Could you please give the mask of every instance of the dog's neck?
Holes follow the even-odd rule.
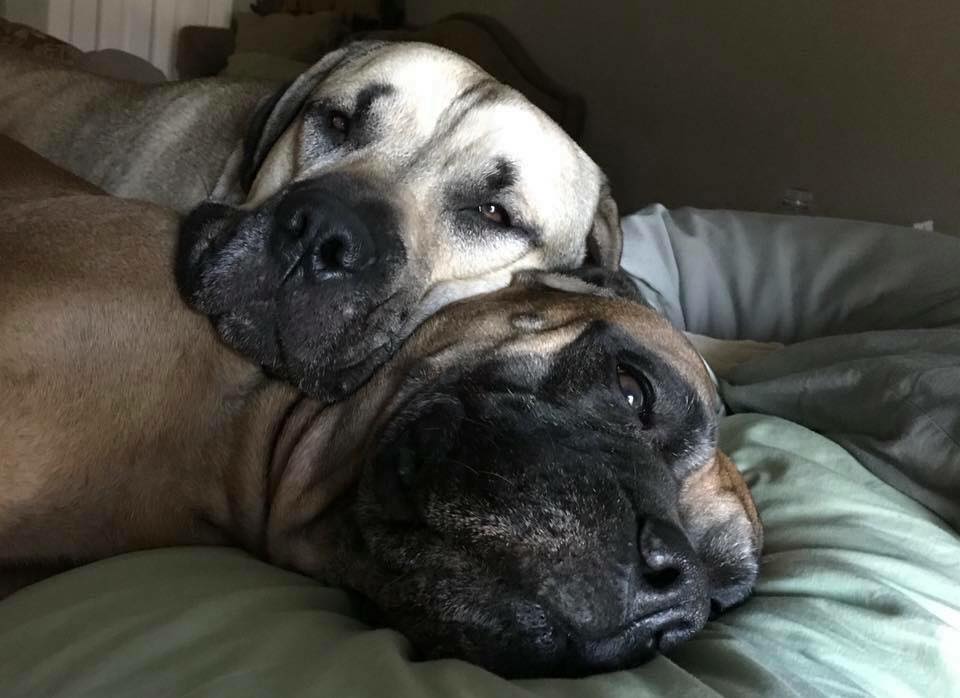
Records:
[[[240,419],[234,429],[245,430],[244,419],[253,426],[245,452],[258,455],[231,463],[233,488],[230,498],[228,530],[242,546],[269,562],[327,579],[335,578],[332,561],[346,544],[340,533],[352,515],[351,497],[361,476],[363,465],[377,448],[379,435],[391,417],[422,384],[409,378],[420,357],[396,355],[356,392],[338,403],[324,404],[302,395],[290,399],[290,388],[269,383],[246,411],[251,415]],[[274,425],[271,430],[264,429],[266,422]]]
[[[392,381],[375,380],[353,395],[338,403],[324,404],[295,392],[286,386],[270,381],[251,392],[227,429],[241,438],[231,456],[219,449],[216,457],[223,460],[227,473],[222,480],[226,497],[210,497],[211,511],[219,507],[219,514],[210,515],[223,532],[225,540],[231,540],[262,558],[280,565],[299,569],[324,567],[322,561],[313,559],[317,554],[307,532],[322,523],[329,508],[356,483],[370,434],[380,416]]]

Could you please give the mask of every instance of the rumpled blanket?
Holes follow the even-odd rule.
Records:
[[[623,267],[637,282],[646,299],[682,330],[712,337],[786,343],[782,349],[752,358],[730,370],[719,383],[722,397],[731,412],[758,412],[782,417],[822,433],[845,448],[878,477],[931,509],[960,531],[960,241],[958,237],[881,224],[810,217],[688,209],[672,211],[654,205],[624,219],[625,243]]]

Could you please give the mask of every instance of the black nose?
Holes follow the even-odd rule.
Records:
[[[666,651],[678,645],[702,628],[709,616],[709,596],[705,571],[686,535],[677,525],[658,519],[647,519],[641,528],[638,540],[639,560],[639,581],[633,607],[635,620],[626,630],[627,635],[634,632],[653,638],[657,651]]]
[[[691,576],[696,576],[694,571],[700,567],[693,558],[693,552],[684,534],[675,526],[662,520],[652,519],[644,522],[638,538],[638,546],[640,557],[640,574],[642,581],[642,591],[649,600],[647,604],[658,605],[663,602],[672,602],[687,590]]]
[[[279,205],[276,212],[275,252],[290,265],[299,264],[315,279],[322,280],[353,275],[363,271],[376,263],[377,253],[370,230],[353,210],[335,196],[312,189],[291,192]]]
[[[668,651],[689,638],[703,627],[709,614],[709,598],[704,571],[687,538],[679,528],[668,522],[651,519],[641,526],[637,542],[638,555],[632,564],[594,571],[595,581],[584,586],[584,576],[575,577],[543,599],[550,621],[547,626],[538,620],[538,627],[523,627],[525,618],[516,618],[526,637],[521,651],[529,665],[540,667],[543,673],[575,676],[636,666],[651,658],[658,652]],[[564,637],[558,645],[558,633]]]

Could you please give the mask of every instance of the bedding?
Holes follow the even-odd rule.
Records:
[[[655,205],[625,219],[624,267],[636,280],[646,298],[683,330],[713,337],[789,343],[788,347],[757,356],[723,373],[720,390],[728,409],[777,415],[819,431],[847,449],[878,477],[919,501],[960,530],[960,238],[909,228],[836,219],[688,209],[670,211]]]
[[[765,522],[767,535],[760,586],[753,600],[715,621],[686,645],[635,670],[575,680],[525,680],[511,683],[460,661],[412,662],[409,644],[394,631],[368,628],[354,617],[348,596],[229,549],[187,548],[143,552],[102,561],[38,583],[0,603],[0,694],[7,698],[46,696],[364,696],[419,697],[482,696],[626,697],[649,696],[948,696],[960,693],[960,540],[933,513],[872,476],[843,448],[805,428],[774,417],[745,414],[723,419],[720,443],[745,472]]]
[[[357,618],[347,595],[228,549],[200,548],[157,550],[110,559],[51,578],[0,602],[0,696],[158,695],[293,696],[644,696],[649,695],[960,696],[960,537],[957,532],[960,497],[960,239],[903,228],[824,219],[652,207],[626,219],[624,264],[649,300],[685,331],[786,343],[785,348],[754,353],[723,371],[720,388],[732,415],[721,421],[720,444],[744,472],[764,520],[766,537],[758,592],[748,603],[712,622],[690,642],[638,669],[575,680],[529,680],[510,683],[459,661],[416,662],[404,637],[390,630],[368,628]]]
[[[103,49],[84,52],[78,48],[55,37],[23,24],[11,22],[0,17],[0,47],[10,47],[25,51],[38,58],[72,66],[85,71],[116,79],[147,83],[163,82],[166,78],[162,72],[144,59],[131,53],[116,49]]]
[[[24,24],[12,22],[0,17],[0,46],[7,46],[16,47],[43,58],[68,64],[75,64],[83,54],[81,50],[48,34],[44,33]]]
[[[681,329],[710,337],[791,343],[822,336],[873,330],[960,327],[960,237],[890,225],[829,218],[686,208],[671,210],[655,204],[623,219],[624,247],[622,266],[637,279],[646,298]]]

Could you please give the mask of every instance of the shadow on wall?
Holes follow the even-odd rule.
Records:
[[[931,0],[889,0],[882,4],[809,0],[804,3],[771,3],[766,0],[664,2],[660,0],[632,0],[583,3],[572,0],[486,0],[481,11],[503,22],[550,75],[588,100],[587,123],[583,146],[608,171],[623,212],[651,203],[773,211],[788,186],[812,190],[817,214],[904,224],[933,218],[938,230],[960,233],[960,73],[960,3]],[[420,25],[454,12],[481,10],[471,0],[407,0],[407,21]]]

